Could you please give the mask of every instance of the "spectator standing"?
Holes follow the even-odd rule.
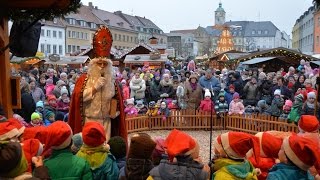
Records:
[[[200,85],[198,83],[198,77],[196,74],[192,74],[189,79],[190,80],[185,83],[185,100],[187,103],[187,108],[190,109],[196,109],[199,107],[202,97],[202,89]],[[209,89],[208,89],[209,91],[211,90]],[[210,96],[211,98],[211,93]]]
[[[219,92],[220,92],[221,86],[220,82],[213,76],[212,71],[211,69],[208,69],[205,74],[205,76],[202,76],[199,80],[199,82],[200,86],[204,89],[208,89],[212,92],[213,92],[215,97],[214,98],[218,96]]]

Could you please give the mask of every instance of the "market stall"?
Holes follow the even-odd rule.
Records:
[[[159,54],[155,56],[156,55],[148,54],[136,54],[134,55],[126,55],[124,62],[125,63],[125,67],[129,67],[131,69],[136,69],[143,66],[147,63],[151,69],[155,69],[157,68],[164,67],[165,62],[169,60],[166,54]]]
[[[56,68],[59,67],[63,67],[68,66],[71,68],[80,68],[84,66],[88,63],[90,59],[89,56],[54,56],[50,56],[46,58],[45,59],[45,65],[52,65]]]

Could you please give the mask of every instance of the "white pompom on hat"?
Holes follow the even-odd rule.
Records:
[[[205,97],[211,97],[211,94],[209,90],[207,88],[205,91]]]

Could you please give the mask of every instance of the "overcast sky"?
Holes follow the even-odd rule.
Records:
[[[204,27],[214,24],[214,12],[217,8],[220,0],[82,0],[83,5],[88,5],[88,2],[93,2],[93,5],[101,9],[112,12],[120,10],[124,13],[136,15],[148,18],[151,20],[165,32],[169,32],[170,30],[185,29],[192,29],[197,28],[199,24]],[[226,12],[226,20],[229,21],[243,20],[258,21],[272,21],[281,31],[284,30],[290,35],[291,35],[292,28],[297,18],[305,12],[312,4],[312,0],[221,0],[221,1]]]

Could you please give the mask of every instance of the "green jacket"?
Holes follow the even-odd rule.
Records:
[[[72,154],[72,152],[68,149],[64,149],[62,150],[53,150],[52,154],[49,158],[44,161],[45,166],[48,167],[49,171],[49,176],[50,176],[52,180],[92,180],[92,173],[89,165],[86,160],[83,159]]]

